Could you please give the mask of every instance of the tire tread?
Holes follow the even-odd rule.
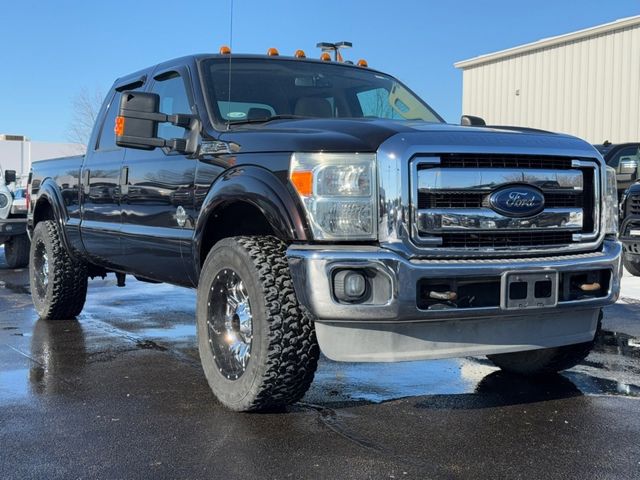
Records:
[[[87,263],[72,258],[68,253],[63,243],[57,224],[50,219],[36,224],[31,250],[32,254],[31,263],[33,269],[33,253],[36,247],[38,235],[46,235],[51,246],[53,254],[49,260],[52,264],[49,270],[50,274],[49,281],[52,285],[52,292],[50,298],[46,298],[38,312],[41,318],[49,320],[57,320],[74,318],[80,314],[85,304],[88,282]],[[37,295],[33,270],[30,272],[32,295]]]

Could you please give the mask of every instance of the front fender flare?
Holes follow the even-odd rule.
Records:
[[[287,242],[298,241],[304,241],[310,238],[306,219],[299,202],[276,175],[264,168],[255,166],[239,166],[224,173],[214,182],[204,200],[195,226],[193,244],[194,265],[201,265],[200,253],[207,224],[214,213],[219,209],[237,202],[242,202],[250,204],[258,209],[265,217],[278,237]]]

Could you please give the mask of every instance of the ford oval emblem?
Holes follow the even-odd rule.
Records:
[[[505,216],[514,217],[528,217],[533,216],[541,212],[544,208],[545,199],[543,194],[539,189],[524,185],[515,185],[502,188],[492,193],[489,197],[489,202],[492,209],[497,212]]]

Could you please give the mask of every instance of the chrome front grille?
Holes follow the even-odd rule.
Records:
[[[542,155],[472,154],[445,153],[440,155],[414,156],[411,162],[411,236],[417,246],[437,254],[449,252],[453,254],[498,252],[521,251],[559,252],[566,248],[578,249],[583,242],[593,241],[598,237],[600,177],[597,164],[594,160]],[[518,216],[500,212],[488,201],[494,192],[520,185],[533,187],[544,195],[544,208],[532,216]]]

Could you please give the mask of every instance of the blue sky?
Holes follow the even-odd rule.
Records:
[[[314,45],[319,41],[352,41],[355,47],[346,54],[351,59],[366,58],[371,66],[400,78],[427,101],[449,122],[457,122],[461,112],[461,72],[452,66],[456,61],[640,13],[639,0],[563,0],[524,2],[497,0],[420,1],[416,0],[321,1],[289,0],[234,0],[233,51],[241,53],[263,53],[273,45],[283,54],[291,54],[300,47],[310,56],[319,54]],[[59,1],[2,0],[0,23],[0,133],[25,134],[36,141],[66,141],[72,116],[72,98],[82,89],[106,91],[116,77],[155,63],[188,53],[217,52],[220,45],[229,43],[230,0],[136,1]]]

